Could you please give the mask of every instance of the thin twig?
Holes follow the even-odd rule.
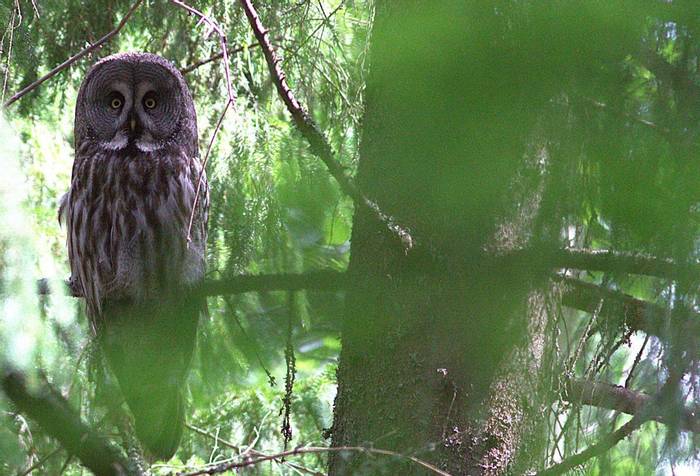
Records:
[[[52,458],[58,454],[63,450],[63,446],[58,446],[49,453],[33,464],[25,470],[20,472],[17,476],[27,476],[35,470],[44,465],[48,460]]]
[[[346,175],[344,167],[334,158],[334,153],[324,134],[320,130],[304,107],[300,103],[287,83],[286,75],[281,66],[281,60],[277,55],[269,39],[269,32],[262,23],[258,14],[250,0],[239,0],[255,36],[263,51],[272,79],[281,98],[292,117],[294,124],[309,143],[312,153],[321,159],[344,193],[349,196],[358,204],[368,207],[389,230],[400,239],[406,252],[410,251],[414,245],[414,240],[409,230],[396,222],[394,218],[382,212],[378,205],[363,194],[357,187],[353,180]]]
[[[187,242],[189,246],[191,239],[191,231],[193,224],[197,204],[200,196],[206,170],[206,166],[208,162],[213,144],[222,124],[227,111],[233,102],[229,99],[226,103],[216,124],[208,145],[198,178],[192,211],[190,215],[187,231]]]
[[[628,436],[641,426],[646,421],[635,416],[616,431],[607,435],[599,440],[596,444],[590,446],[583,451],[572,456],[559,463],[536,474],[536,476],[558,476],[584,463],[592,458],[602,454],[614,446],[620,441]]]
[[[641,360],[644,351],[650,339],[650,335],[647,334],[639,351],[636,356],[634,361],[626,378],[624,385],[625,388],[629,388],[629,387],[634,376],[634,373]]]
[[[235,104],[236,98],[234,90],[232,86],[226,34],[218,24],[202,12],[190,6],[179,0],[170,0],[171,3],[199,17],[201,22],[203,22],[211,31],[215,31],[219,37],[221,48],[221,57],[223,60],[224,73],[228,98],[210,139],[208,146],[198,179],[195,195],[187,231],[187,243],[189,244],[191,240],[191,231],[199,200],[204,179],[207,164],[214,141],[223,122],[224,117],[230,106]]]
[[[123,28],[134,12],[139,7],[143,0],[136,0],[119,23],[116,28],[105,35],[96,42],[71,57],[53,69],[48,73],[16,93],[8,100],[4,103],[3,107],[6,108],[28,93],[35,89],[47,80],[51,78],[77,61],[92,52],[98,49],[105,43],[118,34]]]
[[[15,25],[15,19],[17,12],[14,8],[12,14],[8,28],[9,28],[9,41],[8,52],[6,61],[5,66],[5,72],[3,81],[2,92],[2,100],[4,101],[5,96],[8,82],[10,74],[10,64],[12,56],[13,45],[14,37],[14,30],[20,25]]]
[[[586,97],[583,98],[597,108],[612,111],[620,116],[636,122],[658,132],[667,138],[669,137],[671,132],[668,128],[662,127],[653,122],[632,114],[627,113],[623,111],[617,110],[602,102],[591,98]]]
[[[412,456],[403,455],[394,451],[356,446],[343,446],[341,447],[303,447],[236,463],[227,463],[207,468],[197,471],[189,473],[180,473],[180,476],[193,476],[219,474],[236,469],[255,465],[265,461],[275,460],[286,457],[304,454],[311,454],[341,452],[356,452],[396,457],[409,460],[436,474],[443,476],[451,476],[450,474],[429,463]]]
[[[216,54],[204,59],[195,61],[195,62],[185,67],[180,70],[181,74],[186,75],[203,66],[212,62],[222,59],[224,55],[221,51]],[[258,43],[254,43],[250,45],[237,46],[232,48],[229,48],[227,52],[229,56],[239,53],[248,49],[256,48],[260,46]]]
[[[216,32],[219,37],[221,46],[221,54],[224,61],[224,70],[228,99],[229,103],[235,103],[236,98],[234,90],[232,86],[229,60],[228,55],[227,37],[224,31],[216,22],[200,11],[190,6],[179,0],[170,0],[171,3],[199,17],[201,21],[210,29]]]
[[[201,435],[216,441],[220,444],[233,450],[240,455],[247,454],[251,454],[257,457],[270,456],[267,454],[259,451],[250,446],[244,450],[239,446],[232,443],[231,442],[211,433],[187,423],[185,423],[187,428]],[[324,476],[325,473],[322,473],[292,462],[284,461],[280,460],[275,460],[277,463],[289,466],[299,471],[316,476]]]
[[[538,472],[535,476],[557,476],[585,463],[591,459],[601,455],[609,450],[622,440],[631,434],[647,421],[654,418],[657,408],[678,383],[683,375],[682,371],[670,371],[671,374],[658,393],[646,401],[643,406],[636,411],[632,419],[615,431],[604,436],[595,443],[584,450],[542,471]]]

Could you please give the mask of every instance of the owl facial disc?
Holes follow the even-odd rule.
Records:
[[[193,125],[186,118],[195,116],[190,94],[180,73],[169,62],[155,55],[126,53],[109,57],[96,64],[88,74],[81,88],[76,109],[76,144],[86,139],[96,143],[108,150],[148,153],[160,150],[172,145],[184,145],[188,147],[196,145],[196,125],[190,134]]]

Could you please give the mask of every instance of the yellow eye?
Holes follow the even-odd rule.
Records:
[[[154,98],[150,97],[146,98],[145,98],[143,103],[144,103],[145,108],[150,109],[152,109],[156,107],[156,101]]]
[[[121,108],[122,104],[123,104],[121,99],[116,97],[111,100],[110,105],[112,109],[117,109]]]

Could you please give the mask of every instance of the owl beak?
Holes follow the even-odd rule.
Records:
[[[136,114],[130,114],[128,118],[129,135],[134,138],[141,133],[142,126]]]

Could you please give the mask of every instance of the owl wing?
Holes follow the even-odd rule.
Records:
[[[101,313],[101,297],[103,293],[103,284],[106,280],[104,266],[100,266],[100,261],[105,262],[106,256],[98,257],[99,251],[93,242],[105,240],[102,236],[108,231],[99,229],[99,221],[90,216],[97,210],[93,199],[98,195],[92,182],[93,167],[99,158],[95,157],[88,158],[77,152],[73,168],[70,191],[62,197],[59,208],[59,222],[65,222],[67,233],[67,245],[71,272],[70,285],[74,293],[84,297],[87,304],[88,315],[94,328],[95,322],[95,317]]]

